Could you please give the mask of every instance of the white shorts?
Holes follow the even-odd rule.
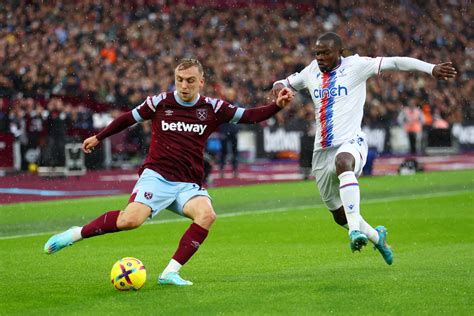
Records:
[[[181,182],[175,182],[169,181],[164,178],[158,173],[150,169],[145,169],[141,175],[134,188],[131,196],[129,202],[138,202],[148,206],[152,209],[151,217],[156,216],[162,209],[168,209],[180,215],[184,216],[183,211],[184,205],[192,198],[196,196],[205,196],[211,199],[206,189],[201,189],[199,185],[193,183]]]
[[[349,152],[355,159],[355,169],[354,171],[357,177],[362,173],[362,170],[366,162],[368,150],[366,136],[364,132],[360,132],[353,138],[348,140],[339,147],[332,147],[322,150],[318,150],[313,153],[312,166],[312,172],[315,177],[316,181],[322,200],[329,210],[333,211],[341,207],[342,203],[339,193],[339,180],[336,173],[335,159],[336,155],[342,152]]]

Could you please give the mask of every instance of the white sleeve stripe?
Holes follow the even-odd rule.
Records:
[[[218,101],[214,109],[214,112],[217,113],[217,112],[221,107],[223,103],[222,99],[221,101],[220,99],[219,102]]]
[[[243,115],[245,110],[246,109],[242,108],[238,107],[236,111],[233,118],[228,122],[233,123],[235,124],[239,122]]]
[[[287,87],[287,85],[286,81],[288,81],[287,79],[283,79],[281,80],[276,81],[273,83],[273,87],[274,86],[279,83],[285,85],[283,86]]]
[[[156,109],[153,105],[152,101],[151,100],[149,96],[146,101],[147,104],[150,109],[154,112],[156,111]]]
[[[137,108],[136,108],[132,110],[132,114],[134,119],[138,122],[140,122],[144,121],[143,119],[138,112]]]
[[[166,93],[161,93],[159,96],[155,95],[151,97],[147,97],[147,102],[149,107],[154,111],[155,111],[156,107],[158,106],[160,102],[166,98]],[[152,105],[153,107],[152,109],[151,107]]]

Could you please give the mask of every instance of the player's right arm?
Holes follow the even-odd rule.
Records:
[[[290,88],[294,91],[298,91],[307,88],[306,81],[307,76],[310,71],[311,64],[306,67],[300,72],[294,73],[285,79],[274,82],[273,87],[271,92],[274,97],[277,97],[279,93],[282,89],[286,87]]]
[[[148,97],[144,102],[131,111],[125,113],[121,115],[115,119],[100,132],[96,135],[90,137],[85,140],[82,145],[82,149],[85,153],[89,153],[105,138],[118,133],[131,126],[138,122],[140,122],[151,118],[156,110],[156,107],[163,98],[165,94],[161,94],[158,96]]]
[[[426,73],[440,80],[447,80],[455,77],[457,73],[451,62],[447,62],[439,64],[434,64],[428,63],[418,59],[409,57],[383,57],[380,61],[380,71],[387,70],[412,71],[417,71]]]

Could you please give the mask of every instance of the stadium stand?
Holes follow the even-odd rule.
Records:
[[[173,88],[173,71],[176,60],[182,57],[195,56],[203,61],[206,69],[207,95],[222,96],[226,87],[237,90],[236,102],[243,105],[264,103],[273,81],[298,70],[314,58],[312,47],[317,36],[326,31],[334,31],[341,35],[349,52],[372,56],[411,56],[435,63],[451,59],[460,73],[457,80],[446,83],[404,73],[389,74],[369,81],[364,124],[369,127],[387,129],[397,124],[398,112],[413,99],[429,119],[424,131],[441,126],[448,128],[456,124],[474,124],[474,110],[472,102],[474,63],[472,16],[464,1],[436,1],[436,6],[428,1],[403,1],[399,2],[370,0],[356,6],[353,1],[309,1],[300,1],[296,6],[290,2],[256,1],[252,7],[245,1],[165,1],[56,1],[40,2],[24,1],[1,1],[0,11],[0,133],[14,135],[24,153],[30,148],[39,146],[38,161],[42,164],[61,164],[62,157],[51,158],[51,154],[63,139],[79,141],[107,123],[114,112],[127,110],[141,103],[145,96]],[[287,109],[274,120],[274,124],[290,126],[300,117],[312,117],[297,112],[294,106]],[[138,140],[148,132],[145,124],[144,130],[134,130],[126,136],[128,153],[147,147]],[[303,96],[297,102],[307,104],[310,98]],[[139,159],[145,150],[139,150]]]

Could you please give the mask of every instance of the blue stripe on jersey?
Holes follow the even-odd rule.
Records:
[[[194,106],[199,100],[200,98],[200,94],[198,94],[195,100],[190,102],[186,102],[180,99],[180,98],[177,91],[174,91],[174,96],[177,103],[183,106],[190,107]]]
[[[136,108],[132,110],[132,114],[134,119],[138,122],[140,122],[144,121],[143,119],[138,112],[137,108]]]
[[[238,107],[235,113],[233,118],[228,122],[233,123],[235,124],[239,122],[245,110],[246,109]]]

